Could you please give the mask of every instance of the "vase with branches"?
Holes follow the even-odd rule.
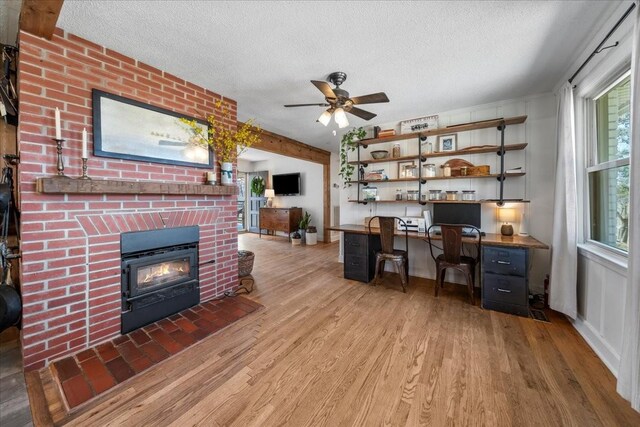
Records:
[[[234,128],[233,124],[235,116],[227,103],[220,100],[215,103],[214,112],[206,117],[209,129],[204,129],[197,121],[184,118],[179,118],[180,122],[186,125],[191,135],[190,142],[206,147],[215,153],[216,159],[221,164],[221,181],[223,185],[232,185],[232,167],[237,158],[249,148],[260,140],[261,127],[255,124],[255,119],[250,119]]]

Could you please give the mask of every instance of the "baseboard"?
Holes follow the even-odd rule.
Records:
[[[578,315],[578,318],[574,320],[568,318],[574,327],[610,371],[617,379],[618,368],[620,361],[620,356],[615,351],[601,336],[591,325]]]

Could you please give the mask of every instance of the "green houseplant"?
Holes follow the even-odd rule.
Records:
[[[230,123],[235,123],[235,117],[229,105],[220,100],[215,103],[214,112],[206,117],[209,127],[205,129],[195,120],[180,118],[180,122],[186,125],[191,135],[189,142],[207,147],[215,153],[216,159],[221,164],[221,181],[223,185],[232,185],[232,167],[238,156],[260,140],[261,128],[255,124],[254,119],[249,119],[244,123],[238,124],[235,131]]]
[[[300,221],[298,225],[299,227],[299,233],[304,241],[306,237],[306,230],[309,225],[311,220],[311,215],[306,210]]]
[[[362,126],[358,128],[354,128],[343,135],[340,146],[340,169],[339,174],[343,180],[343,184],[345,188],[351,186],[352,175],[355,169],[354,165],[349,164],[348,157],[348,152],[354,151],[357,147],[356,137],[359,141],[366,136],[366,132]]]

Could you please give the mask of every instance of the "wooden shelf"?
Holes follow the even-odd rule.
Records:
[[[479,148],[467,149],[463,149],[454,151],[446,152],[428,153],[423,153],[423,157],[431,158],[440,157],[446,157],[458,155],[467,155],[485,153],[490,153],[495,152],[496,154],[499,152],[500,146],[499,145],[491,146],[486,146]],[[520,143],[518,144],[513,144],[505,145],[505,151],[511,151],[522,150],[526,148],[528,144],[526,143]]]
[[[466,155],[486,153],[490,153],[494,152],[497,154],[500,147],[499,145],[493,145],[489,146],[485,146],[478,148],[464,149],[448,152],[426,153],[422,153],[421,157],[425,158],[448,157],[459,155]],[[349,164],[364,164],[385,163],[397,161],[417,160],[420,157],[417,155],[410,156],[404,156],[396,158],[374,159],[369,159],[357,161],[350,161]],[[511,151],[522,150],[527,147],[528,143],[521,143],[517,144],[513,144],[505,145],[505,151]]]
[[[409,139],[418,138],[422,136],[431,136],[462,132],[467,131],[497,127],[502,124],[507,125],[511,125],[524,123],[528,116],[518,116],[504,119],[496,119],[448,126],[443,128],[429,129],[419,132],[406,134],[396,135],[384,138],[375,138],[359,141],[358,144],[362,146],[367,146],[375,144],[385,143]]]
[[[457,176],[443,177],[445,176],[433,177],[422,177],[422,180],[426,181],[443,180],[473,179],[484,178],[496,178],[500,176],[500,174],[490,174],[488,175],[477,175]],[[401,178],[399,179],[377,180],[368,180],[350,181],[351,184],[366,184],[368,185],[380,183],[397,182],[418,182],[420,178]],[[505,174],[505,177],[518,177],[523,176],[527,173],[523,172],[521,173],[513,173]]]
[[[422,178],[427,181],[438,180],[447,180],[451,179],[455,180],[460,179],[465,179],[488,178],[496,178],[500,176],[500,174],[491,174],[487,175],[477,175],[457,176],[445,177],[441,176],[437,177]],[[516,177],[523,176],[526,174],[524,173],[514,173],[504,174],[505,177]]]
[[[238,187],[234,185],[232,186],[215,186],[202,184],[170,183],[151,181],[131,181],[109,180],[99,180],[95,179],[87,180],[68,178],[52,177],[54,178],[38,178],[37,183],[37,191],[41,193],[54,194],[145,194],[200,195],[218,195],[225,196],[238,194]]]
[[[384,183],[391,182],[417,182],[420,180],[417,178],[396,178],[398,179],[376,180],[368,180],[350,181],[351,184],[355,184],[359,183],[364,184]],[[422,178],[425,179],[427,178]]]
[[[453,201],[440,200],[438,201],[429,201],[429,200],[422,202],[429,204],[494,204],[498,202],[498,200],[488,200],[484,200],[466,201],[461,200]],[[379,200],[375,201],[355,200],[349,200],[349,202],[358,203],[403,203],[407,204],[416,203],[420,203],[417,201],[412,201],[404,200],[400,201],[396,200]],[[507,203],[530,203],[530,200],[509,199],[505,199],[504,202]]]
[[[364,163],[368,164],[381,163],[396,162],[401,161],[414,160],[418,159],[419,155],[414,155],[410,156],[405,156],[393,158],[389,157],[384,159],[369,159],[357,161],[350,161],[349,164],[360,164]],[[424,158],[427,155],[423,155]]]

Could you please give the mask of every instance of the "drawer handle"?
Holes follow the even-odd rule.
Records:
[[[506,265],[510,265],[511,263],[507,261],[503,261],[499,260],[496,262],[499,264]]]
[[[361,264],[352,262],[351,265],[354,266],[358,266]]]
[[[512,291],[510,290],[499,288],[496,289],[500,292],[507,293],[511,293]]]
[[[360,246],[360,244],[358,243],[349,243],[350,246]]]

